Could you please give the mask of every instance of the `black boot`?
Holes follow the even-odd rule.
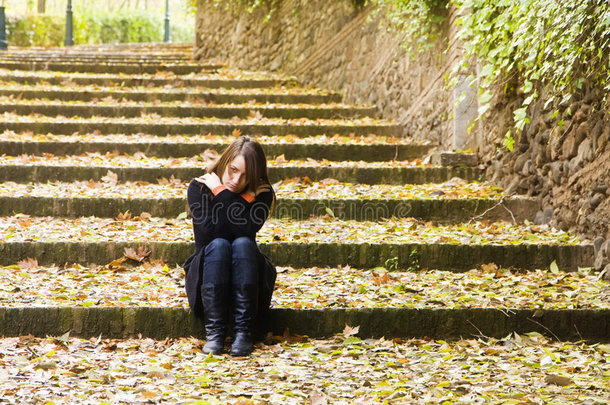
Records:
[[[210,285],[204,284],[201,289],[204,312],[206,335],[206,343],[202,351],[205,354],[211,353],[217,355],[223,351],[228,319],[229,297],[228,285]]]
[[[232,293],[233,300],[234,328],[235,333],[233,342],[230,353],[233,356],[248,356],[253,350],[253,329],[258,307],[258,285],[234,285]]]

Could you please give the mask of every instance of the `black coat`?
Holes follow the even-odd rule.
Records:
[[[268,216],[273,199],[272,191],[260,193],[253,202],[249,202],[244,197],[226,189],[215,195],[202,183],[192,180],[188,187],[187,198],[192,217],[195,243],[195,251],[185,262],[183,266],[186,274],[185,287],[189,304],[196,316],[203,317],[203,308],[200,291],[203,280],[204,252],[207,244],[216,238],[224,238],[231,242],[236,238],[245,236],[255,241],[256,234],[263,225]],[[275,279],[275,268],[266,256],[259,254],[260,281],[263,289],[260,293],[261,299],[270,301]],[[271,288],[269,292],[269,283]]]

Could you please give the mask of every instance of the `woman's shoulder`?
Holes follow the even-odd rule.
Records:
[[[200,194],[198,195],[205,194],[209,194],[211,193],[208,188],[205,184],[201,183],[195,179],[192,179],[188,186],[187,190],[187,194],[191,195]]]
[[[265,202],[270,204],[273,201],[274,193],[273,189],[270,186],[269,190],[263,191],[258,194],[255,199],[255,201]]]

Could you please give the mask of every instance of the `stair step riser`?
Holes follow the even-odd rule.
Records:
[[[217,88],[262,88],[275,87],[281,85],[283,81],[275,80],[234,80],[212,79],[186,79],[178,78],[168,79],[133,77],[70,77],[66,76],[60,77],[33,77],[9,75],[0,75],[0,81],[4,81],[13,82],[21,84],[33,84],[42,82],[54,85],[62,85],[67,79],[77,85],[86,86],[90,85],[106,87],[119,86],[122,88],[128,87],[147,86],[151,85],[156,87],[167,86],[172,86],[180,88],[196,87]]]
[[[274,335],[282,335],[287,328],[292,333],[317,338],[329,337],[342,333],[346,325],[359,325],[358,338],[424,338],[451,340],[484,336],[503,338],[514,332],[524,334],[534,331],[547,336],[551,330],[554,337],[564,341],[608,341],[610,334],[610,310],[557,310],[473,308],[469,309],[433,309],[385,308],[341,309],[272,309],[258,327],[259,334],[270,330]],[[40,337],[60,336],[70,330],[70,336],[116,338],[131,338],[140,335],[144,338],[162,339],[194,336],[203,337],[205,333],[201,320],[196,318],[185,308],[124,307],[120,308],[79,308],[22,307],[18,308],[0,308],[0,336],[22,336],[30,334]]]
[[[441,183],[449,180],[454,177],[459,177],[467,181],[479,180],[481,175],[479,170],[475,168],[369,168],[291,167],[269,167],[270,182],[276,182],[287,178],[302,177],[308,176],[313,182],[329,178],[344,182],[367,184],[414,184]],[[159,177],[169,178],[173,175],[177,179],[188,181],[205,173],[203,163],[201,168],[134,168],[112,167],[79,167],[75,166],[65,167],[39,166],[5,166],[0,168],[0,181],[11,181],[20,183],[56,181],[86,181],[90,179],[98,180],[105,176],[109,169],[117,174],[119,182],[134,181],[140,180],[155,183]]]
[[[353,267],[364,269],[387,265],[388,260],[395,261],[398,269],[408,269],[415,270],[423,268],[453,271],[466,271],[488,263],[494,263],[503,268],[536,269],[548,269],[554,260],[563,271],[575,271],[582,267],[593,267],[594,249],[592,245],[539,245],[530,244],[508,245],[407,244],[367,244],[355,243],[347,244],[295,243],[259,243],[261,251],[271,257],[277,266],[305,267],[349,265]],[[149,242],[101,242],[97,243],[63,242],[11,242],[0,244],[0,265],[10,265],[29,257],[37,259],[39,265],[74,263],[87,264],[104,264],[122,256],[125,248],[131,247],[137,249],[137,245],[146,245],[151,252],[150,258],[160,258],[170,265],[181,265],[193,252],[194,246],[192,242]]]
[[[0,114],[8,112],[21,115],[38,114],[53,117],[60,115],[69,117],[78,116],[84,118],[89,118],[94,116],[135,118],[144,115],[156,114],[166,117],[213,117],[227,119],[235,117],[242,118],[248,118],[252,111],[261,113],[263,117],[272,118],[296,119],[300,118],[317,119],[341,119],[358,118],[375,115],[376,108],[351,108],[347,109],[337,108],[287,108],[233,107],[198,107],[176,106],[120,106],[98,105],[81,106],[71,105],[39,105],[17,104],[5,104],[0,106]]]
[[[0,55],[0,63],[33,64],[31,63],[42,64],[109,64],[132,65],[145,65],[184,64],[195,64],[197,62],[187,57],[170,57],[148,58],[143,58],[123,56],[103,57],[94,57],[80,56],[76,57],[54,56],[45,57],[23,56],[12,56]]]
[[[0,96],[12,96],[24,99],[46,99],[62,101],[90,101],[94,99],[100,100],[110,97],[119,100],[142,102],[174,102],[178,101],[189,102],[200,102],[222,104],[243,104],[253,101],[261,103],[300,104],[316,104],[340,102],[341,98],[338,94],[328,95],[268,94],[221,94],[205,93],[189,94],[153,92],[138,92],[86,91],[57,91],[35,90],[0,90]]]
[[[390,217],[403,218],[411,217],[441,223],[455,223],[466,222],[476,216],[483,215],[476,220],[511,221],[514,216],[515,221],[533,220],[539,205],[537,201],[528,199],[506,200],[502,206],[497,206],[499,200],[487,199],[447,200],[331,200],[301,199],[277,199],[273,214],[274,218],[290,218],[296,220],[305,220],[312,216],[322,216],[327,214],[327,208],[331,209],[335,217],[342,220],[375,221]],[[20,213],[36,216],[76,217],[87,216],[114,218],[120,213],[128,211],[135,217],[146,211],[154,217],[175,217],[186,211],[187,201],[183,198],[149,199],[93,198],[11,197],[0,197],[0,216],[9,216]]]
[[[0,128],[17,132],[52,133],[58,135],[68,135],[76,133],[86,134],[98,131],[102,134],[134,134],[143,133],[160,136],[169,134],[176,135],[197,135],[201,134],[230,135],[237,129],[244,135],[284,136],[286,135],[307,136],[325,135],[332,136],[336,134],[347,136],[351,134],[362,136],[373,134],[381,136],[398,136],[401,129],[397,126],[367,125],[358,126],[308,125],[299,126],[274,124],[267,125],[263,124],[252,124],[248,125],[234,124],[163,124],[99,123],[83,121],[79,123],[55,122],[0,122]]]
[[[8,62],[0,62],[0,68],[4,69],[34,71],[47,71],[68,72],[73,73],[77,72],[84,73],[113,73],[136,74],[154,74],[158,72],[172,72],[179,75],[214,71],[219,67],[211,65],[195,65],[191,66],[169,65],[165,66],[161,65],[140,65],[118,64],[83,64],[32,62],[16,63]]]
[[[126,143],[48,142],[0,142],[0,151],[8,156],[17,156],[22,154],[41,155],[46,152],[57,156],[66,155],[75,155],[85,153],[104,153],[116,151],[132,155],[137,152],[141,152],[148,156],[163,157],[191,157],[208,149],[216,150],[220,153],[225,150],[226,146],[213,143],[153,143],[130,144]],[[284,154],[285,159],[290,160],[311,158],[318,159],[326,159],[332,161],[340,161],[348,157],[352,160],[370,162],[392,160],[413,160],[426,154],[432,146],[414,145],[365,145],[343,144],[287,144],[262,144],[268,158],[272,158]]]

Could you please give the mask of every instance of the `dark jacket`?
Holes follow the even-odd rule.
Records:
[[[189,305],[197,316],[203,316],[203,309],[200,290],[203,276],[204,256],[204,251],[207,244],[216,238],[224,238],[231,242],[236,238],[244,236],[250,238],[255,241],[256,234],[263,225],[269,214],[274,194],[270,191],[261,193],[252,201],[248,201],[246,197],[233,193],[226,189],[215,195],[203,184],[193,179],[188,187],[187,198],[192,217],[193,228],[195,243],[195,251],[185,262],[183,266],[186,273],[185,287]],[[259,268],[263,269],[268,259],[260,253],[259,262]],[[265,277],[261,277],[263,283],[268,282]]]

